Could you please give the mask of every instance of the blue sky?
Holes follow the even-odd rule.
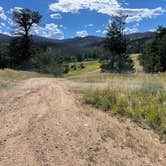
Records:
[[[119,10],[129,15],[127,22],[125,31],[128,33],[140,32],[149,31],[154,31],[159,25],[166,26],[166,0],[43,0],[39,1],[35,0],[0,0],[0,33],[9,34],[13,33],[13,26],[11,14],[12,9],[23,8],[28,8],[32,10],[39,11],[43,17],[40,25],[34,25],[31,33],[51,38],[61,39],[66,38],[71,38],[77,36],[83,37],[88,35],[103,36],[110,20],[111,20],[111,15],[116,14]]]

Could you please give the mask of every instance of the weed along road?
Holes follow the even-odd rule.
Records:
[[[166,145],[160,143],[158,135],[153,133],[151,130],[142,129],[135,124],[127,120],[121,122],[117,119],[112,117],[101,111],[83,104],[78,100],[77,96],[74,92],[74,88],[80,86],[73,82],[64,79],[44,78],[32,78],[20,82],[15,87],[4,90],[1,90],[0,99],[0,166],[111,166],[115,166],[119,165],[132,166],[150,165],[155,166],[164,166],[166,162]]]

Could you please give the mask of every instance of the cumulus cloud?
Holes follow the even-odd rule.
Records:
[[[52,37],[60,39],[64,39],[64,35],[63,31],[59,29],[58,25],[57,25],[53,23],[48,23],[50,24],[47,24],[43,27],[40,26],[36,24],[34,25],[31,31],[32,34],[38,35],[49,38],[54,38]]]
[[[117,0],[85,0],[58,0],[58,2],[53,3],[49,5],[50,10],[55,11],[59,11],[67,13],[69,12],[74,13],[76,13],[83,9],[95,10],[100,13],[105,13],[105,11],[109,12],[109,13],[113,14],[113,11],[111,10],[115,9],[120,8],[120,4],[117,1]]]
[[[0,6],[0,18],[4,20],[7,20],[7,17],[4,10],[2,6]]]
[[[135,33],[139,31],[138,28],[134,27],[131,28],[127,27],[124,29],[124,33],[126,34],[130,34]]]
[[[165,10],[161,7],[157,7],[159,8],[151,9],[146,8],[140,9],[123,9],[123,13],[124,12],[128,15],[127,22],[134,22],[134,21],[138,22],[145,18],[150,18],[161,15],[161,14],[165,13]]]
[[[53,19],[61,19],[62,17],[60,14],[56,13],[55,14],[51,14],[50,17]]]
[[[122,11],[130,16],[128,17],[127,21],[129,22],[138,21],[136,22],[140,21],[145,18],[151,18],[162,14],[166,11],[161,7],[160,7],[153,9],[143,8],[139,9],[135,9],[122,7],[122,5],[116,0],[58,0],[57,2],[53,3],[50,4],[49,7],[50,10],[55,12],[59,12],[69,13],[67,12],[74,13],[78,13],[80,10],[87,9],[91,11],[95,11],[99,13],[111,16],[111,15],[115,15],[119,12],[117,11]]]
[[[80,37],[84,37],[88,36],[88,32],[85,30],[81,31],[76,32],[76,36]]]

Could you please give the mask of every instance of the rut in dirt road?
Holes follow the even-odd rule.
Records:
[[[77,97],[71,90],[76,87],[74,83],[61,79],[56,79],[40,78],[38,79],[30,79],[22,82],[14,88],[12,89],[1,91],[0,98],[0,166],[124,166],[139,166],[143,165],[162,166],[166,163],[166,145],[160,143],[158,136],[151,131],[145,130],[128,121],[124,122],[120,122],[115,118],[113,118],[98,110],[89,107],[82,104],[76,99]]]

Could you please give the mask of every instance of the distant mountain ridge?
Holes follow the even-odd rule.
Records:
[[[82,51],[98,50],[102,47],[104,39],[104,37],[91,36],[83,37],[77,37],[68,39],[60,40],[42,37],[40,36],[33,36],[33,42],[38,45],[45,46],[49,46],[55,49],[60,49],[67,50],[64,52],[72,52],[74,53]],[[127,40],[128,38],[129,44],[129,52],[134,52],[132,53],[139,52],[140,52],[149,40],[154,36],[154,32],[147,32],[143,33],[137,33],[126,35]],[[1,34],[0,35],[0,43],[4,45],[8,45],[12,37],[7,35]]]
[[[0,43],[4,45],[7,45],[10,41],[11,40],[11,36],[9,36],[4,34],[0,34]]]

